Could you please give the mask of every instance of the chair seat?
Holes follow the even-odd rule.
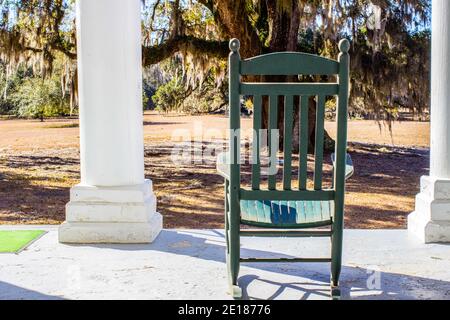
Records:
[[[277,228],[304,227],[313,227],[327,225],[331,224],[331,220],[334,203],[333,201],[272,201],[250,200],[240,200],[241,214],[241,223],[249,225]]]

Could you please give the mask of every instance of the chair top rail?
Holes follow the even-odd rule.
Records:
[[[276,52],[278,53],[273,53],[262,55],[241,61],[240,72],[241,75],[269,75],[334,75],[339,73],[339,64],[337,61],[327,58],[315,55],[305,53],[293,52]]]

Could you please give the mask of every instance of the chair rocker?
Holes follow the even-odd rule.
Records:
[[[238,284],[238,278],[240,263],[275,262],[331,262],[331,298],[340,299],[339,279],[341,271],[341,264],[343,233],[345,181],[353,174],[353,166],[350,156],[346,154],[347,144],[347,112],[349,89],[349,42],[344,39],[339,44],[340,55],[337,61],[314,55],[294,52],[285,52],[263,55],[242,61],[239,53],[240,43],[237,39],[230,40],[229,72],[230,152],[218,155],[217,170],[225,179],[225,216],[226,254],[230,291],[234,298],[242,298],[242,291]],[[257,258],[242,258],[240,254],[240,236],[245,237],[331,237],[331,258],[292,258],[287,259]],[[279,108],[284,107],[283,175],[282,186],[277,186],[276,170],[268,170],[267,189],[261,187],[262,163],[261,137],[263,97],[268,97],[268,131],[278,130],[278,120]],[[240,148],[241,143],[239,134],[241,113],[240,100],[242,96],[253,96],[253,129],[251,186],[245,187],[241,179]],[[331,188],[325,189],[322,181],[323,171],[325,105],[326,99],[331,96],[337,96],[337,112],[336,116],[337,132],[335,152],[332,156],[333,170],[333,180]],[[270,76],[272,75],[298,76],[303,75],[336,75],[337,82],[289,83],[257,83],[243,82],[241,76]],[[307,187],[308,120],[308,102],[311,96],[316,98],[316,115],[313,188]],[[295,97],[298,97],[300,123],[299,142],[298,186],[292,187],[292,141]],[[269,167],[276,167],[280,164],[277,159],[278,143],[269,133],[268,142]],[[255,229],[241,229],[241,225],[256,227]],[[279,96],[283,96],[284,106],[279,103]]]

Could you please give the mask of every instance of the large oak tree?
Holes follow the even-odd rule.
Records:
[[[430,0],[170,0],[143,0],[143,65],[148,66],[176,56],[181,56],[185,68],[187,87],[204,80],[204,75],[214,68],[216,78],[223,78],[226,70],[221,70],[228,53],[228,39],[237,38],[241,41],[241,57],[246,58],[264,53],[280,51],[305,51],[335,58],[337,54],[337,43],[340,38],[346,37],[352,41],[352,85],[351,108],[379,115],[391,115],[397,105],[420,113],[428,107],[428,85],[429,61],[428,56],[429,34],[427,30],[429,24]],[[44,75],[51,71],[56,54],[62,54],[67,58],[68,71],[64,82],[76,92],[76,71],[73,67],[76,56],[76,44],[73,19],[73,0],[0,0],[0,59],[12,69],[22,63],[31,65]],[[314,114],[315,102],[310,100],[310,115]],[[314,129],[314,116],[310,117],[310,132]],[[298,79],[276,78],[277,81],[297,81]],[[252,79],[257,81],[266,79]]]

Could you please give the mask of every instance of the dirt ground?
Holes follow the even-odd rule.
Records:
[[[204,151],[223,146],[228,122],[224,116],[164,116],[149,112],[144,118],[145,150],[145,177],[152,179],[158,200],[158,210],[163,214],[166,228],[221,228],[223,224],[223,179],[215,173],[215,155]],[[69,188],[79,182],[79,134],[76,120],[64,119],[41,122],[21,120],[0,120],[0,224],[60,224],[64,219],[64,208],[69,199]],[[372,121],[350,121],[349,126],[350,153],[355,165],[355,175],[348,181],[346,200],[346,228],[406,228],[406,216],[414,209],[414,196],[419,192],[419,178],[428,172],[429,123],[399,122],[393,124],[392,135],[387,128]],[[198,163],[173,163],[174,146],[180,146],[180,141],[190,136],[195,140],[203,140],[192,145],[192,149],[207,154]],[[334,137],[334,123],[326,123],[327,131]],[[243,128],[250,128],[251,120],[243,120]],[[328,160],[324,170],[330,175],[331,167]]]

